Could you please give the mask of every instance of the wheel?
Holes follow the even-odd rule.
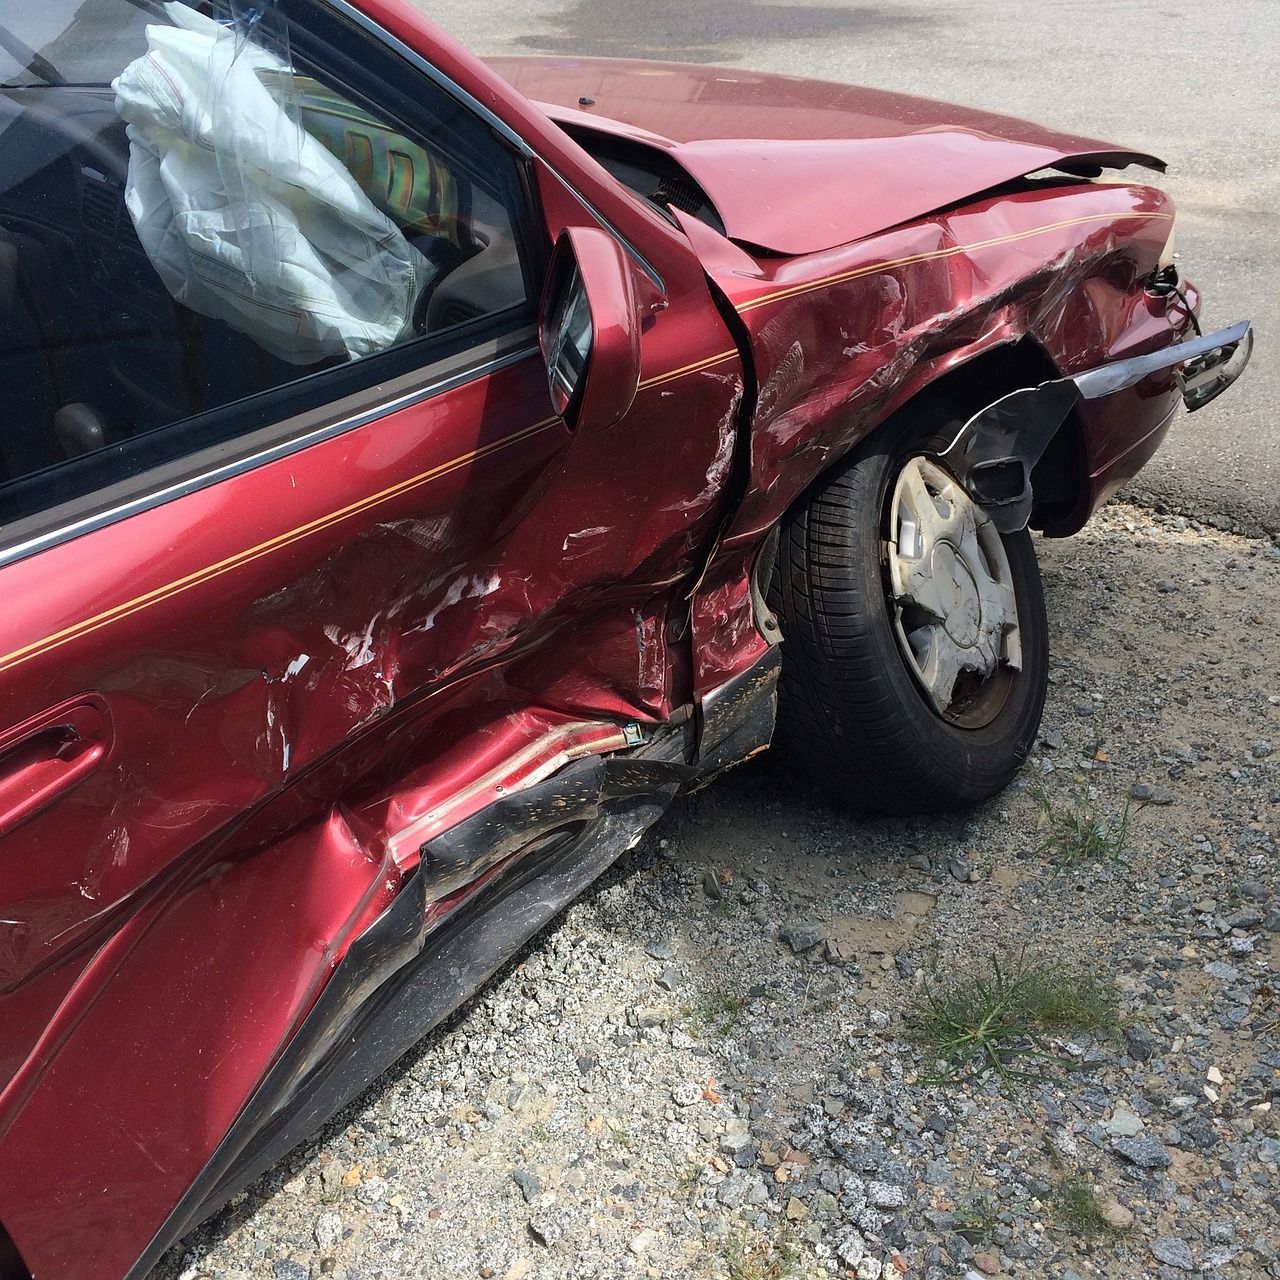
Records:
[[[866,812],[888,814],[931,812],[967,806],[986,800],[1008,784],[1026,757],[1039,726],[1047,686],[1048,636],[1041,580],[1029,532],[1001,535],[937,457],[969,415],[964,406],[937,402],[920,405],[886,425],[819,483],[783,526],[771,603],[781,621],[784,638],[777,741],[789,759],[839,801]]]

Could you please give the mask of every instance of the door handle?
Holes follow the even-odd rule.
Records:
[[[27,720],[0,735],[0,838],[35,815],[91,773],[108,754],[113,734],[111,719],[106,703],[96,695],[86,695],[61,704]]]

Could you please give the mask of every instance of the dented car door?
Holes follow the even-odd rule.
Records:
[[[569,152],[538,158],[516,132],[329,10],[302,3],[281,8],[294,63],[351,109],[343,145],[376,158],[428,147],[439,119],[464,135],[465,156],[436,155],[472,188],[461,246],[426,245],[444,265],[426,326],[362,360],[286,370],[256,353],[224,318],[185,306],[157,276],[123,214],[129,188],[126,144],[109,88],[56,90],[75,99],[81,131],[45,138],[47,164],[0,196],[0,221],[19,273],[33,252],[56,264],[54,288],[90,301],[62,330],[80,362],[29,405],[23,432],[47,433],[26,469],[9,459],[0,623],[0,1017],[7,1030],[0,1070],[0,1218],[37,1272],[69,1277],[123,1273],[165,1220],[316,997],[348,943],[394,899],[432,822],[495,764],[544,742],[608,746],[628,724],[666,719],[691,700],[685,602],[722,517],[742,389],[741,366],[696,259],[675,227],[636,207],[583,204]],[[534,323],[549,248],[567,226],[602,228],[623,240],[614,219],[646,230],[644,256],[626,245],[647,297],[635,402],[617,423],[571,430],[553,410]],[[383,200],[413,243],[426,244],[425,212]],[[15,89],[11,112],[35,136],[48,119],[41,113]],[[500,289],[476,267],[504,235]],[[75,196],[31,210],[32,181]],[[81,219],[116,199],[110,223]],[[384,85],[386,115],[369,103],[375,84]],[[212,395],[224,360],[228,386]]]

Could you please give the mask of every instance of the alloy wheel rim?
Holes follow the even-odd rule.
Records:
[[[931,708],[946,721],[964,728],[980,728],[994,720],[1007,701],[1014,674],[1022,668],[1022,656],[1016,592],[1003,539],[985,514],[951,474],[929,457],[915,456],[907,460],[899,473],[888,504],[885,548],[889,601],[895,637],[904,661]]]

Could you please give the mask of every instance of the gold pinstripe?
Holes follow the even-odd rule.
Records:
[[[1147,220],[1172,220],[1173,214],[1153,213],[1099,213],[1043,225],[1024,231],[936,250],[926,251],[901,258],[867,265],[814,281],[805,282],[750,300],[737,308],[741,313],[778,301],[899,266],[937,259],[1016,242],[1051,231],[1094,222],[1111,222],[1140,219]]]
[[[297,541],[451,473],[469,464],[529,438],[558,423],[559,418],[550,418],[379,491],[193,572],[0,657],[0,673],[5,672],[37,655],[59,647],[285,547]]]
[[[29,644],[0,657],[0,675],[39,654],[57,648],[244,565],[400,495],[537,434],[556,424],[560,419],[552,417],[366,497],[114,607]],[[737,308],[741,313],[770,304],[903,265],[939,259],[1020,241],[1048,232],[1089,223],[1131,220],[1172,220],[1173,214],[1136,212],[1097,214],[1059,221],[1019,232],[870,264],[828,277],[802,283],[752,299]],[[642,381],[637,389],[649,389],[738,357],[736,347]]]
[[[652,377],[641,382],[638,389],[643,390],[680,378],[694,372],[698,372],[738,356],[737,348],[722,352],[674,370]]]
[[[808,281],[749,300],[739,305],[736,310],[742,313],[779,301],[901,266],[943,258],[1020,241],[1051,231],[1094,222],[1110,222],[1135,219],[1172,220],[1173,214],[1153,213],[1094,214],[1060,221],[1019,232],[874,263],[831,276]],[[738,350],[732,349],[640,382],[639,389],[644,390],[705,369],[738,356]]]

